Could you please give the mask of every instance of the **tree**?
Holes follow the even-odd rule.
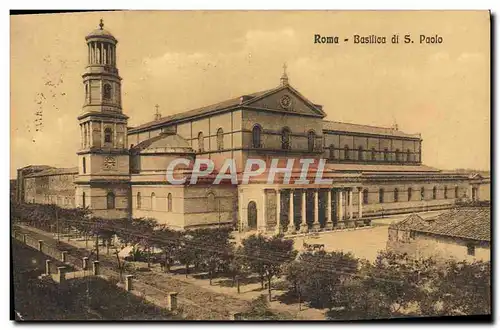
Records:
[[[299,264],[292,270],[295,274],[289,274],[289,277],[296,280],[304,301],[308,301],[312,306],[320,308],[334,308],[342,305],[343,298],[339,293],[339,289],[345,282],[358,275],[358,268],[359,260],[350,253],[338,252],[339,251],[329,252],[319,251],[302,253],[298,259]]]
[[[434,300],[442,302],[442,308],[440,313],[446,315],[484,315],[491,314],[491,269],[490,262],[479,261],[475,261],[471,263],[464,261],[459,261],[449,260],[446,264],[445,270],[439,274],[439,283],[433,296]]]
[[[196,257],[196,249],[200,249],[197,246],[197,242],[194,241],[194,236],[191,230],[187,230],[181,235],[179,248],[177,252],[177,257],[180,263],[185,264],[185,276],[187,277],[189,273],[189,266],[195,261]]]
[[[170,272],[170,268],[173,262],[177,252],[179,248],[180,240],[180,232],[172,230],[165,226],[155,230],[151,238],[152,243],[151,243],[153,247],[158,248],[164,253],[164,259],[160,262],[162,262],[162,266],[165,271]]]
[[[283,319],[277,314],[273,313],[270,309],[269,303],[267,300],[265,295],[261,295],[253,300],[252,300],[248,309],[248,310],[243,313],[244,319],[259,320],[276,320]]]
[[[240,282],[243,278],[243,277],[248,271],[247,265],[246,265],[242,247],[239,247],[233,250],[235,251],[231,254],[229,263],[228,264],[228,271],[232,279],[232,285],[234,288],[235,282],[237,286],[237,292],[240,293]]]
[[[301,304],[303,300],[302,296],[304,292],[304,288],[307,281],[308,266],[298,260],[293,260],[284,266],[283,274],[285,274],[285,278],[289,284],[293,287],[293,294],[297,297],[299,304],[299,310],[301,310]]]
[[[229,241],[231,237],[231,228],[208,228],[206,229],[199,229],[192,232],[194,237],[191,244],[195,245],[196,257],[196,264],[202,269],[207,271],[210,279],[210,284],[212,284],[213,275],[222,269],[226,268],[229,263],[233,248],[233,244]]]
[[[428,299],[430,290],[435,286],[436,278],[438,271],[438,266],[436,262],[433,258],[425,258],[415,259],[406,254],[402,254],[389,251],[380,251],[373,265],[366,267],[366,277],[364,281],[364,287],[379,291],[380,296],[391,309],[390,314],[393,316],[399,316],[404,310],[409,308],[413,304]]]
[[[242,241],[242,251],[249,269],[258,274],[261,280],[261,287],[264,287],[264,280],[267,279],[269,300],[272,300],[271,291],[271,282],[273,277],[278,276],[281,272],[283,265],[293,260],[298,252],[293,249],[293,240],[286,240],[275,236],[269,238],[260,234],[258,235],[252,235]]]
[[[353,320],[389,318],[391,315],[391,309],[382,295],[377,289],[367,287],[362,279],[358,277],[352,277],[345,280],[343,285],[339,286],[337,291],[338,297],[338,306],[332,306],[326,314],[328,319],[337,320]]]

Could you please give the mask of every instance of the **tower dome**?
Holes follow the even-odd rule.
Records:
[[[88,41],[91,39],[97,38],[98,39],[102,38],[111,40],[115,43],[117,43],[117,39],[108,31],[104,29],[104,24],[102,18],[100,21],[99,27],[88,34],[85,39]]]

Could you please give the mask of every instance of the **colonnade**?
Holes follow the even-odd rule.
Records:
[[[363,215],[363,199],[361,187],[349,187],[345,188],[286,188],[264,189],[262,196],[262,200],[258,201],[260,205],[258,209],[258,231],[294,232],[297,231],[303,232],[321,230],[329,230],[339,227],[344,227],[355,224],[355,221],[360,220]],[[244,212],[241,217],[241,228],[247,228],[250,221],[248,212]],[[276,209],[269,205],[268,192],[274,191],[276,198]],[[357,205],[354,205],[354,200],[353,195],[358,193]],[[243,194],[241,194],[240,199],[244,204],[250,201],[242,201]],[[275,214],[275,222],[269,220],[273,218]],[[243,205],[240,203],[240,210],[242,210]]]

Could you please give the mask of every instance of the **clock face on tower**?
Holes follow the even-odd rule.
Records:
[[[116,159],[114,157],[108,156],[104,159],[104,162],[103,166],[105,170],[112,170],[116,168]]]

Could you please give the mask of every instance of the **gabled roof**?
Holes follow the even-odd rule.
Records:
[[[32,177],[49,176],[53,175],[74,174],[78,174],[78,167],[73,167],[71,168],[49,168],[45,170],[28,175],[25,177]]]
[[[249,103],[259,96],[278,90],[281,86],[280,87],[266,90],[250,94],[237,97],[217,103],[210,105],[179,113],[168,116],[163,117],[158,120],[149,122],[129,129],[131,131],[140,130],[146,128],[151,128],[164,125],[172,122],[197,116],[211,113],[217,111],[231,108],[236,106],[245,105]]]
[[[465,207],[455,209],[441,214],[434,218],[420,221],[415,215],[411,215],[406,219],[399,223],[390,226],[394,229],[409,230],[419,232],[451,237],[455,237],[480,241],[490,241],[491,221],[491,213],[489,207]],[[426,221],[428,224],[424,225]]]
[[[391,136],[411,138],[420,139],[422,135],[418,134],[409,134],[393,128],[373,126],[356,124],[331,121],[323,121],[323,130],[329,131],[348,132],[366,134],[370,134]]]
[[[409,172],[416,173],[440,172],[440,170],[424,165],[401,165],[379,164],[366,164],[344,163],[327,163],[325,168],[329,170],[340,171],[354,171],[366,173],[367,175],[372,174],[381,174],[382,172],[385,174],[404,172],[406,176]]]
[[[408,230],[418,230],[425,229],[429,227],[429,223],[417,214],[412,214],[409,216],[402,221],[390,223],[389,229]]]
[[[319,106],[312,103],[295,89],[290,85],[283,85],[270,89],[250,94],[247,94],[217,103],[208,106],[202,107],[187,111],[160,118],[159,120],[152,121],[135,127],[129,128],[129,133],[133,133],[147,129],[151,129],[163,126],[167,124],[186,119],[209,114],[233,108],[245,106],[252,107],[252,103],[279,91],[286,89],[288,89],[294,94],[301,99],[312,109],[313,109],[315,114],[323,117],[326,115]]]
[[[161,134],[151,138],[140,143],[132,148],[132,151],[140,151],[140,153],[193,153],[194,151],[186,140],[179,135],[175,134]]]

